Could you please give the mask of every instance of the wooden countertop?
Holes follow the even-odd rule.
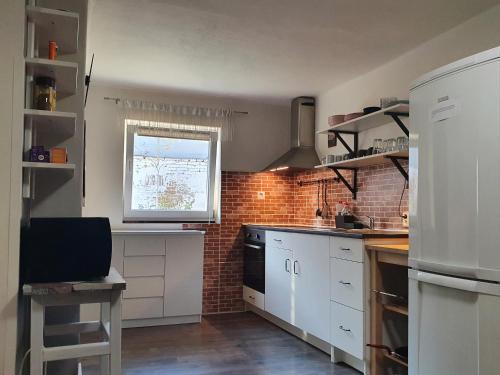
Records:
[[[409,248],[409,244],[376,244],[378,245],[372,244],[374,245],[366,245],[367,250],[383,252],[391,253],[395,254],[399,254],[408,256]]]

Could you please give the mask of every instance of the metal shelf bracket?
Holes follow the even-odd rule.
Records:
[[[333,170],[339,179],[347,188],[352,194],[352,199],[356,201],[357,195],[357,168],[341,168],[329,167],[329,169]],[[351,170],[352,172],[352,181],[353,179],[352,185],[348,182],[344,176],[338,171],[341,170]]]
[[[387,156],[393,163],[404,178],[408,181],[408,174],[405,169],[401,166],[400,161],[401,160],[408,160],[408,157],[389,156]]]
[[[409,136],[409,131],[405,124],[404,124],[400,118],[401,117],[409,117],[409,113],[391,112],[385,112],[386,115],[391,116],[394,121],[401,129],[405,134],[408,138]]]

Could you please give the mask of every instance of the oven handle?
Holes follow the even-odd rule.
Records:
[[[260,250],[264,249],[264,247],[256,245],[245,243],[244,242],[244,246],[247,247],[255,249]]]

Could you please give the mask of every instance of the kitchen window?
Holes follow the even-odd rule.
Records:
[[[218,128],[209,127],[156,123],[154,128],[141,121],[126,120],[126,127],[124,179],[124,222],[193,222],[214,221],[217,216],[218,209],[220,178],[220,132]]]

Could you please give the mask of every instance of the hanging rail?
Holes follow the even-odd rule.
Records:
[[[318,184],[327,182],[332,181],[339,184],[340,180],[338,177],[332,177],[330,178],[318,179],[301,181],[301,180],[296,183],[300,186],[302,186],[314,184]]]

